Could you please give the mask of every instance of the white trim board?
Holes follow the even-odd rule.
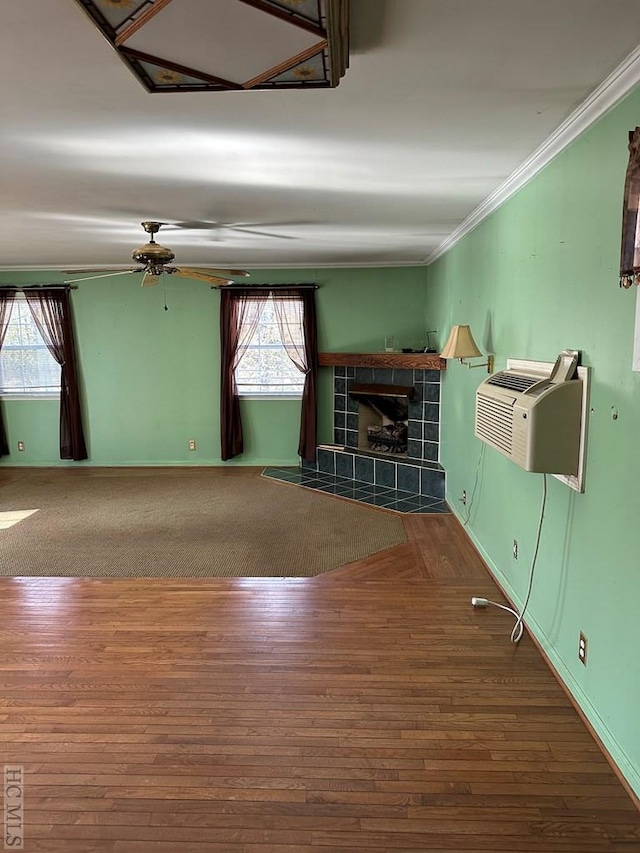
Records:
[[[640,80],[640,47],[637,47],[552,134],[448,236],[424,260],[428,265],[444,254],[528,182],[584,131],[594,124],[634,88]]]

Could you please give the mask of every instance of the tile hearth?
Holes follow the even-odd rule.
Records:
[[[290,467],[282,468],[270,467],[261,472],[263,476],[366,504],[402,513],[447,513],[451,510],[442,499],[373,483],[355,480],[351,478],[298,467]]]

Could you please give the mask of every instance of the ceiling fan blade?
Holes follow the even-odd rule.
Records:
[[[317,225],[322,223],[317,220],[298,220],[280,221],[270,221],[248,222],[238,222],[226,223],[232,227],[246,228],[265,227],[295,227],[303,225]]]
[[[225,227],[222,224],[214,221],[194,220],[185,221],[166,223],[169,228],[175,228],[197,230],[207,230]]]
[[[139,267],[87,267],[86,269],[72,270],[60,270],[68,275],[74,275],[78,272],[102,272],[107,273],[110,275],[117,272],[138,272],[142,269]]]
[[[236,231],[241,233],[267,237],[271,238],[291,240],[297,238],[292,235],[277,234],[272,232],[267,232],[236,226],[222,226],[227,230]]]
[[[112,277],[120,275],[127,275],[142,271],[138,269],[131,269],[129,270],[108,272],[69,280],[62,282],[65,284],[73,284],[82,281],[97,279],[105,277]]]
[[[214,285],[220,285],[222,286],[235,284],[233,280],[227,278],[223,278],[219,276],[213,275],[205,271],[192,268],[186,268],[175,268],[171,271],[181,277],[197,279],[204,281]]]
[[[170,223],[171,227],[190,230],[213,230],[218,231],[231,230],[268,237],[273,237],[277,239],[295,239],[295,236],[278,234],[257,230],[253,230],[252,226],[260,226],[262,223],[228,223],[212,221],[198,220]],[[299,224],[290,222],[291,223],[265,223],[269,228],[269,225],[275,226]]]
[[[141,286],[144,287],[156,286],[159,282],[159,276],[146,272],[143,277],[141,282]]]
[[[189,269],[193,271],[201,272],[212,275],[217,275],[219,274],[223,277],[249,277],[250,275],[249,271],[238,269],[228,269],[209,267],[206,268],[184,267],[180,269]]]

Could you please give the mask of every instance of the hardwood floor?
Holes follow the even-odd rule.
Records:
[[[528,637],[516,648],[509,643],[511,617],[499,610],[473,611],[470,595],[500,596],[455,518],[441,515],[407,518],[408,543],[311,580],[193,580],[1,579],[0,744],[3,762],[24,767],[24,849],[30,853],[218,853],[367,853],[435,851],[530,851],[537,853],[629,853],[640,850],[640,815]]]

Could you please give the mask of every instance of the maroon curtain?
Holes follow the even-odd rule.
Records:
[[[0,290],[0,351],[3,345],[10,318],[16,291]],[[0,456],[9,454],[9,447],[2,417],[2,413],[0,410]]]
[[[629,288],[634,282],[637,286],[640,282],[640,235],[639,230],[640,222],[639,218],[640,198],[640,128],[637,128],[629,133],[629,158],[625,182],[623,209],[622,238],[620,272],[620,286]]]
[[[250,343],[257,329],[259,320],[269,295],[268,292],[249,292],[245,290],[221,290],[220,322],[221,326],[221,458],[226,461],[243,452],[243,435],[239,400],[235,377],[235,369]]]
[[[51,289],[39,288],[35,290],[25,290],[25,295],[34,320],[49,351],[61,367],[60,430],[60,459],[82,460],[87,458],[87,454],[82,426],[77,367],[69,291],[65,289]]]
[[[298,450],[299,456],[306,461],[315,462],[317,431],[317,380],[318,368],[317,345],[317,329],[314,288],[272,291],[272,296],[282,342],[290,359],[305,376],[302,399],[300,435]],[[286,309],[294,305],[298,308],[294,320]],[[302,327],[302,338],[297,332]]]

